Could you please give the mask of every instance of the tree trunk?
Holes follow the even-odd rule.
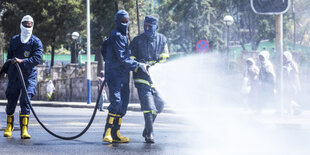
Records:
[[[55,47],[56,46],[52,45],[52,49],[51,53],[52,51],[51,56],[51,63],[50,67],[52,68],[54,65],[54,59]]]
[[[116,5],[114,5],[115,9],[115,13],[116,12],[119,10],[118,4],[118,0],[116,0],[114,4]]]
[[[138,31],[138,35],[140,35],[140,26],[139,13],[139,9],[138,0],[136,0],[136,5],[137,17],[137,21]]]
[[[305,29],[301,36],[300,43],[298,44],[302,45],[303,43],[304,37],[306,33],[307,29],[306,31],[306,27]]]
[[[239,33],[241,33],[240,37],[241,35],[240,40],[240,44],[244,52],[245,51],[246,51],[245,45],[246,43],[245,39],[246,41],[245,37],[245,33],[241,32]],[[239,31],[240,31],[240,30],[239,29]]]
[[[185,53],[189,53],[189,52],[185,45],[184,44],[180,44],[182,49],[183,49]]]
[[[259,40],[255,40],[251,42],[252,50],[256,51],[257,50],[259,45],[261,41],[261,39],[257,39]]]

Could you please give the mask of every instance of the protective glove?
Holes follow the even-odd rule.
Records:
[[[144,73],[149,74],[148,70],[150,66],[150,65],[143,63],[139,63],[139,67]]]

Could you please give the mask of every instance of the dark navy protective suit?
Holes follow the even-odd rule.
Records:
[[[43,46],[39,38],[33,35],[30,37],[29,41],[24,44],[21,42],[20,35],[16,35],[11,39],[9,48],[8,53],[7,59],[11,59],[15,57],[23,60],[23,64],[19,64],[23,74],[27,90],[27,94],[30,99],[36,94],[36,87],[37,83],[36,79],[37,75],[36,66],[41,62]],[[14,64],[10,64],[7,72],[8,74],[8,84],[6,92],[6,96],[8,100],[8,103],[6,107],[6,111],[8,115],[14,114],[18,98],[21,92],[20,101],[21,110],[20,114],[24,114],[29,115],[30,113],[30,107],[28,106],[25,93],[20,90],[22,90],[22,86],[19,80],[18,73],[16,68]]]
[[[132,58],[140,62],[146,63],[152,66],[158,63],[164,62],[169,56],[169,54],[166,37],[162,34],[155,32],[157,28],[157,21],[153,20],[151,16],[147,16],[145,22],[148,22],[154,25],[153,29],[151,28],[152,33],[146,32],[146,31],[142,34],[134,38],[130,45],[131,52]],[[151,111],[156,113],[160,113],[163,109],[163,102],[159,96],[157,91],[153,87],[152,81],[148,75],[140,70],[136,71],[138,72],[134,72],[133,76],[136,88],[137,88],[140,101],[141,105],[141,111]],[[150,21],[146,20],[150,19]]]
[[[129,71],[133,71],[138,69],[139,63],[136,61],[130,59],[130,53],[128,43],[128,39],[126,35],[128,33],[128,29],[125,25],[119,22],[121,18],[126,17],[126,14],[121,14],[121,11],[117,16],[116,23],[117,21],[117,26],[110,35],[110,39],[108,49],[106,54],[105,63],[105,76],[107,83],[109,91],[111,104],[108,107],[109,113],[111,113],[123,116],[126,114],[127,109],[129,101]],[[126,26],[128,27],[128,22]]]

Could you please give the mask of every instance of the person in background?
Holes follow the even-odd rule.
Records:
[[[7,126],[4,132],[4,137],[11,137],[14,129],[14,114],[18,99],[20,100],[20,105],[21,109],[19,117],[20,117],[20,121],[21,139],[30,139],[31,137],[29,133],[28,134],[28,129],[30,110],[29,104],[27,100],[27,96],[30,100],[36,93],[37,77],[37,73],[36,66],[41,62],[43,47],[41,40],[32,34],[34,23],[33,19],[30,15],[26,15],[21,19],[20,25],[21,33],[12,37],[9,47],[7,59],[10,59],[12,63],[8,67],[7,73],[8,75],[8,84],[6,92],[6,96],[8,100],[6,107],[7,119]],[[17,69],[14,64],[16,63],[19,64],[23,74],[27,91],[27,92],[22,91],[22,84],[19,79]]]
[[[47,92],[46,96],[48,100],[52,100],[53,96],[55,92],[55,87],[52,81],[53,80],[49,80],[49,82],[48,82],[46,90]]]
[[[107,95],[105,90],[103,87],[103,90],[102,90],[99,102],[99,106],[98,107],[99,111],[103,111],[103,102],[106,102],[107,100]],[[98,84],[99,82],[98,87],[98,94],[99,92],[101,87],[104,81],[104,73],[103,69],[100,73],[100,76],[98,78]]]
[[[259,103],[257,102],[258,98],[259,90],[259,81],[258,77],[259,73],[259,69],[256,64],[254,59],[253,58],[249,58],[246,60],[247,68],[244,79],[247,81],[246,89],[248,89],[247,92],[247,96],[246,100],[247,104],[255,113],[259,113],[260,109],[261,108]]]
[[[292,114],[296,115],[300,114],[300,105],[297,103],[298,95],[299,94],[301,89],[299,75],[299,69],[297,64],[294,60],[292,55],[290,51],[285,51],[283,55],[283,74],[284,84],[283,88],[284,92],[284,108],[288,114]]]
[[[260,102],[261,106],[264,106],[269,104],[273,106],[275,105],[273,105],[275,102],[275,95],[276,91],[275,86],[276,78],[276,74],[275,74],[273,65],[269,59],[269,52],[267,51],[262,51],[259,53],[260,67],[259,73],[260,89]]]

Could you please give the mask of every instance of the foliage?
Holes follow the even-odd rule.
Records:
[[[125,0],[121,1],[117,0],[93,0],[92,2],[91,9],[92,12],[91,29],[92,46],[96,49],[99,50],[102,43],[105,38],[108,37],[115,27],[116,26],[115,19],[115,15],[118,10],[123,9],[127,11],[129,13],[130,17],[130,30],[129,39],[133,39],[134,36],[138,35],[137,21],[136,4],[135,0]],[[141,17],[144,17],[145,13],[144,7],[145,9],[145,7],[148,3],[142,0],[139,0],[138,3],[140,8],[140,26],[141,24],[141,20],[143,24],[143,20]]]
[[[249,1],[247,0],[237,0],[232,3],[231,15],[232,13],[235,20],[232,40],[234,40],[240,42],[240,43],[244,50],[245,50],[245,44],[250,43],[251,43],[252,47],[252,50],[257,50],[258,47],[260,42],[267,39],[272,41],[275,37],[275,16],[255,14],[252,9]]]
[[[159,32],[165,34],[168,40],[170,51],[179,52],[188,52],[195,51],[196,41],[203,39],[208,41],[212,50],[220,50],[224,47],[226,31],[226,27],[223,21],[224,16],[229,14],[233,16],[235,21],[231,28],[231,44],[236,45],[240,45],[245,48],[245,44],[252,43],[252,50],[256,50],[259,44],[263,40],[273,40],[275,37],[275,16],[258,15],[253,12],[250,6],[249,0],[236,0],[232,1],[214,0],[138,0],[139,10],[140,30],[143,34],[143,21],[145,15],[154,15],[159,17]],[[33,33],[41,39],[45,47],[50,46],[55,49],[60,48],[62,44],[67,50],[72,41],[71,37],[71,33],[75,31],[79,32],[81,36],[79,42],[81,48],[85,50],[86,44],[86,7],[85,0],[20,0],[16,1],[6,0],[0,0],[0,10],[3,14],[1,24],[2,29],[4,33],[6,44],[12,36],[20,32],[19,25],[21,19],[24,15],[29,14],[33,16],[35,21],[35,25]],[[136,5],[136,0],[91,0],[91,45],[93,51],[99,51],[103,39],[109,36],[109,35],[115,27],[115,13],[120,9],[124,9],[128,11],[130,15],[130,29],[129,38],[133,39],[138,33]],[[295,0],[297,27],[297,39],[300,44],[309,44],[310,32],[308,24],[310,5],[309,0]],[[284,29],[286,41],[292,40],[293,32],[292,9],[284,17]]]
[[[160,26],[159,31],[167,35],[171,42],[176,48],[176,49],[184,52],[188,52],[195,51],[196,42],[200,40],[208,40],[211,48],[218,48],[223,42],[221,38],[221,33],[222,21],[216,20],[216,11],[211,5],[212,0],[195,0],[191,1],[181,0],[172,0],[168,1],[164,1],[159,9],[158,13],[160,16]]]
[[[295,12],[296,30],[296,42],[297,44],[310,46],[310,1],[308,0],[292,0],[293,2],[292,8],[289,10],[288,14],[289,14],[291,18],[289,19],[290,25],[288,26],[287,37],[286,39],[289,41],[293,41],[294,37],[294,14]]]
[[[33,34],[39,37],[45,47],[49,45],[54,48],[58,48],[62,44],[69,44],[71,40],[71,33],[74,31],[82,31],[85,27],[85,5],[82,0],[70,0],[66,1],[58,0],[20,0],[16,1],[6,0],[2,0],[3,3],[6,9],[2,17],[2,25],[5,35],[7,42],[14,35],[20,33],[20,22],[22,17],[27,14],[31,15],[34,19],[34,27]]]

